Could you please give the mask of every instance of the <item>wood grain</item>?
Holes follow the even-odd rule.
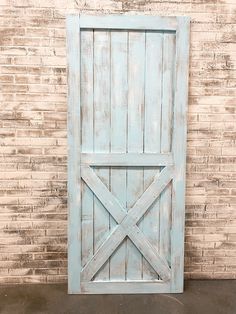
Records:
[[[94,33],[94,152],[104,152],[108,153],[110,149],[110,32],[97,30]],[[106,209],[96,197],[94,200],[94,251],[96,252],[102,244],[108,235],[110,230],[110,219],[109,214]],[[97,275],[95,280],[109,280],[109,261],[107,261]],[[109,169],[96,168],[96,172],[105,184],[109,187]]]
[[[89,153],[93,152],[93,144],[94,146],[93,134],[94,132],[93,127],[93,30],[88,30],[81,32],[81,89],[80,87],[81,95],[81,151]],[[82,191],[81,195],[82,211],[81,224],[82,222],[82,266],[84,266],[87,262],[93,255],[93,237],[94,239],[93,230],[93,205],[94,207],[93,193],[87,185],[82,181],[81,183]]]
[[[80,280],[81,258],[81,206],[80,183],[80,91],[80,43],[80,35],[79,18],[76,16],[69,16],[66,21],[67,31],[67,49],[68,71],[68,149],[68,198],[69,220],[68,245],[68,293],[80,293]]]

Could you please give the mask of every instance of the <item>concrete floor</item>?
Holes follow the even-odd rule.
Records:
[[[23,314],[39,313],[60,314],[64,313],[69,314],[144,314],[230,314],[236,314],[236,280],[226,280],[222,281],[218,280],[204,281],[198,281],[187,281],[185,284],[185,292],[181,294],[166,295],[168,294],[147,295],[67,295],[67,286],[62,284],[52,285],[38,285],[4,286],[0,287],[0,314]]]

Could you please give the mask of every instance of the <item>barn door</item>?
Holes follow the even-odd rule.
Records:
[[[69,154],[68,168],[69,214],[68,269],[69,293],[142,293],[181,292],[183,288],[184,213],[185,166],[186,144],[186,114],[188,69],[189,19],[185,17],[117,16],[68,16],[67,21],[68,77],[69,92],[68,99],[68,132]]]

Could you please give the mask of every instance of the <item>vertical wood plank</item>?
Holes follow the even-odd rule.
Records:
[[[188,84],[189,50],[189,37],[190,19],[187,17],[178,17],[178,26],[176,34],[176,56],[175,97],[174,122],[173,131],[173,153],[176,170],[175,176],[173,182],[172,204],[173,208],[172,219],[171,242],[171,273],[172,271],[171,288],[172,292],[183,292],[183,283],[184,275],[183,277],[184,265],[184,226],[185,204],[185,174],[186,155],[187,119]]]
[[[166,153],[171,151],[172,131],[173,105],[174,101],[173,97],[174,93],[174,76],[175,54],[175,38],[174,34],[164,34],[163,51],[163,81],[162,86],[162,107],[161,130],[161,152]],[[160,252],[163,257],[165,257],[170,266],[170,244],[171,216],[172,205],[171,204],[171,182],[165,189],[162,194],[160,198]]]
[[[128,152],[143,153],[143,122],[144,100],[144,77],[145,55],[145,32],[129,32],[129,36],[128,43],[129,41],[128,72]],[[143,191],[143,169],[133,167],[132,169],[127,170],[127,207],[128,209],[133,206],[135,202],[141,195]],[[142,257],[140,253],[131,241],[127,239],[126,263],[127,267],[126,271],[127,279],[142,279]]]
[[[98,153],[110,152],[110,32],[104,31],[99,31],[95,30],[94,33],[94,151]],[[107,237],[110,228],[109,224],[110,216],[107,211],[97,198],[94,198],[94,247],[95,253]],[[95,277],[95,280],[109,280],[109,260]],[[109,169],[97,169],[96,172],[103,182],[109,187]]]
[[[82,30],[81,33],[81,101],[81,130],[82,134],[81,139],[81,148],[82,152],[93,152],[93,30]],[[82,181],[82,193],[81,197],[82,211],[82,257],[82,267],[86,264],[93,255],[93,193],[86,184]]]
[[[66,20],[67,36],[68,76],[68,158],[68,201],[69,215],[68,222],[69,226],[68,230],[68,292],[71,294],[80,293],[80,280],[81,258],[81,202],[80,179],[80,36],[79,17],[75,16],[68,16]]]
[[[145,83],[145,112],[144,153],[160,153],[161,131],[161,105],[162,83],[162,34],[154,32],[146,32],[146,54]],[[142,222],[143,232],[156,250],[159,250],[159,200],[158,198],[147,212]],[[153,177],[159,172],[159,168],[146,168],[144,171],[144,190],[150,185],[153,180]],[[148,280],[157,279],[157,274],[145,259],[143,261],[143,278]]]
[[[127,32],[113,31],[111,34],[111,152],[116,153],[126,153],[127,120],[127,92],[128,88],[127,83]],[[126,169],[120,168],[111,168],[111,192],[114,194],[124,207],[126,207]],[[125,280],[125,260],[126,246],[124,242],[120,246],[110,258],[110,280]],[[111,224],[111,228],[117,225],[112,219]]]

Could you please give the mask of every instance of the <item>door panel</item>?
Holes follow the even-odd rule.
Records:
[[[68,171],[68,200],[69,210],[68,269],[69,293],[136,293],[181,292],[183,288],[183,253],[186,129],[186,116],[188,69],[188,39],[189,19],[184,17],[178,18],[145,17],[109,16],[104,17],[68,16],[67,21],[68,72],[68,140],[69,148]]]

